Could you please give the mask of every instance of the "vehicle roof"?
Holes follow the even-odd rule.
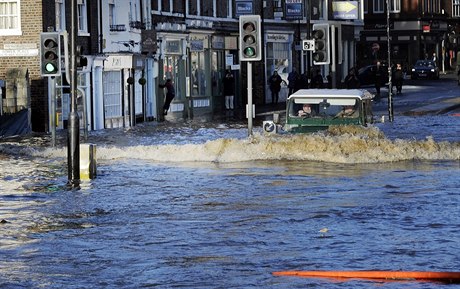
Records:
[[[301,89],[296,92],[292,94],[288,97],[288,100],[299,98],[313,98],[318,99],[316,98],[339,99],[350,99],[350,98],[363,100],[370,99],[374,98],[374,95],[368,91],[364,89]]]

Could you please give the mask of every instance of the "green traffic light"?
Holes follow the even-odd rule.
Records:
[[[48,73],[53,73],[57,71],[57,68],[55,64],[51,63],[46,63],[45,66],[45,71]]]
[[[252,47],[246,47],[244,50],[244,55],[248,57],[254,57],[256,54],[256,50]]]

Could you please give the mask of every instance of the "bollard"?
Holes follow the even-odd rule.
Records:
[[[279,122],[280,114],[278,113],[274,113],[273,116],[273,121],[275,124],[279,124]]]
[[[97,173],[96,150],[96,145],[94,144],[81,144],[80,147],[80,178],[83,180],[88,180],[96,178]]]

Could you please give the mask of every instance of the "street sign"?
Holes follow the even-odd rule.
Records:
[[[305,51],[314,51],[315,47],[315,41],[313,40],[303,40],[302,45],[302,49]]]
[[[333,17],[335,19],[356,20],[358,19],[358,1],[333,1],[332,3]]]

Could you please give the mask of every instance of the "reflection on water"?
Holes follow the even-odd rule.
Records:
[[[66,181],[66,148],[49,148],[47,136],[0,141],[0,216],[2,235],[0,239],[0,288],[345,288],[439,288],[440,284],[419,282],[397,282],[387,283],[353,280],[345,283],[327,280],[274,277],[270,272],[284,270],[417,270],[454,271],[459,268],[460,224],[458,218],[460,159],[458,138],[445,139],[436,134],[405,138],[388,136],[389,127],[360,130],[341,128],[322,134],[290,136],[264,136],[257,133],[249,140],[244,125],[214,127],[191,126],[186,128],[142,125],[132,129],[93,133],[89,140],[97,144],[98,179],[82,183],[80,190],[68,191],[63,188]]]

